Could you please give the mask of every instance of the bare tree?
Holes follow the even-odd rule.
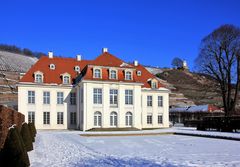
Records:
[[[172,61],[172,63],[171,63],[173,67],[180,68],[184,67],[183,66],[183,60],[177,57],[175,57]]]
[[[200,51],[198,56],[196,60],[196,64],[199,71],[207,74],[212,76],[219,84],[221,91],[222,99],[225,112],[225,115],[230,115],[235,112],[235,108],[238,98],[239,87],[240,71],[240,29],[232,25],[223,25],[218,28],[204,38],[201,42]]]

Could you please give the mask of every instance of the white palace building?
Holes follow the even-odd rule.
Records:
[[[104,48],[102,54],[94,60],[82,60],[80,54],[76,58],[66,58],[54,57],[51,51],[48,56],[42,56],[21,79],[18,85],[18,110],[25,115],[25,121],[34,122],[37,129],[79,129],[84,131],[99,128],[135,128],[139,129],[156,128],[164,128],[169,126],[169,90],[164,87],[155,76],[150,73],[141,65],[136,60],[132,63],[127,63],[109,53],[106,47]]]

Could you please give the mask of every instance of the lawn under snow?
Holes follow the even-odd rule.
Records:
[[[58,167],[87,166],[155,166],[215,166],[213,167],[222,166],[240,166],[240,142],[227,140],[185,136],[175,135],[143,136],[97,137],[83,137],[79,135],[80,131],[38,131],[38,132],[34,146],[34,150],[29,153],[30,160],[33,167],[45,167],[54,166]]]

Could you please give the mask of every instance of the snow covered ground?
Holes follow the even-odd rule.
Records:
[[[160,166],[166,167],[184,166],[212,166],[216,167],[221,166],[240,166],[240,156],[239,152],[240,148],[240,142],[236,141],[217,139],[176,135],[142,136],[97,137],[85,137],[79,136],[84,132],[74,131],[38,131],[33,151],[29,152],[30,162],[31,160],[31,166],[36,167],[47,167],[51,166],[56,167],[92,166]]]

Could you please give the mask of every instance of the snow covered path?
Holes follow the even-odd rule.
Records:
[[[212,166],[216,167],[221,166],[240,166],[240,156],[239,152],[240,148],[240,141],[235,141],[225,140],[175,135],[153,136],[137,136],[115,137],[80,137],[78,131],[39,131],[36,138],[33,151],[29,152],[30,162],[31,160],[31,166],[36,167],[47,167],[51,166],[62,167],[87,166],[165,166],[169,167],[178,166]]]

